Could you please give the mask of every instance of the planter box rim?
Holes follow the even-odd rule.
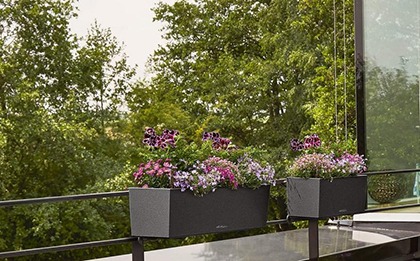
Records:
[[[150,187],[146,188],[138,187],[128,187],[128,190],[133,189],[151,190],[149,189],[158,190],[165,190],[172,191],[181,190],[181,188],[158,188]],[[263,185],[257,188],[241,187],[236,188],[238,189],[233,189],[224,187],[220,188],[217,188],[216,191],[220,189],[226,189],[230,190],[235,191],[239,189],[248,189],[255,190],[259,188],[270,186],[271,185]],[[183,191],[186,192],[191,190],[186,189],[188,190]],[[208,194],[212,193],[214,192],[210,192]]]
[[[312,177],[308,178],[300,177],[287,177],[287,179],[302,179],[309,180],[307,179],[322,180],[330,180],[341,179],[354,178],[363,177],[367,177],[367,175],[365,174],[361,175],[352,176],[344,177],[340,177],[324,178],[316,178]]]
[[[150,187],[146,188],[138,187],[130,187],[128,188],[129,190],[132,189],[149,190],[153,189],[154,190],[181,190],[181,188],[158,188]]]

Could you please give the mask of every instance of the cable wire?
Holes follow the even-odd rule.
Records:
[[[344,99],[345,119],[345,141],[347,141],[348,137],[348,126],[347,107],[347,74],[346,55],[346,18],[345,1],[347,0],[343,0],[343,50],[343,60],[344,80]]]
[[[333,7],[334,27],[334,77],[335,97],[335,129],[336,141],[338,141],[338,104],[337,85],[337,33],[336,4],[336,0],[333,0]]]

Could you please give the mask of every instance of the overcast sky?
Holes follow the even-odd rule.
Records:
[[[157,48],[158,44],[165,43],[161,38],[161,32],[159,31],[161,24],[152,22],[154,14],[151,10],[160,0],[80,0],[77,4],[79,11],[79,17],[71,21],[70,25],[74,33],[80,36],[86,35],[89,27],[96,19],[100,25],[105,28],[111,28],[112,33],[120,42],[124,42],[125,47],[124,49],[129,58],[130,65],[138,64],[138,76],[143,77],[145,69],[145,64],[149,55]],[[177,0],[162,0],[162,2],[172,4]]]

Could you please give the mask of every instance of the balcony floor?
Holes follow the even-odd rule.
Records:
[[[176,261],[251,261],[255,260],[276,261],[296,261],[308,258],[308,233],[307,229],[296,230],[241,238],[199,244],[165,249],[145,252],[145,261],[165,261],[169,260]],[[348,260],[360,260],[361,256],[365,260],[380,260],[390,256],[407,255],[407,242],[402,241],[420,237],[420,232],[384,229],[356,228],[329,226],[320,227],[319,233],[320,243],[320,255],[328,260],[331,255],[339,256]],[[131,254],[120,256],[98,259],[95,261],[131,261]]]

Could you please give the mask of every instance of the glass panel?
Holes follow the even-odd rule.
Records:
[[[419,136],[420,126],[419,103],[419,57],[420,52],[419,45],[419,20],[420,0],[364,0],[364,30],[365,72],[366,124],[367,154],[369,170],[402,169],[418,168],[420,163],[420,141]]]
[[[368,208],[381,208],[400,205],[420,204],[420,172],[415,173],[393,174],[377,175],[368,177]]]

